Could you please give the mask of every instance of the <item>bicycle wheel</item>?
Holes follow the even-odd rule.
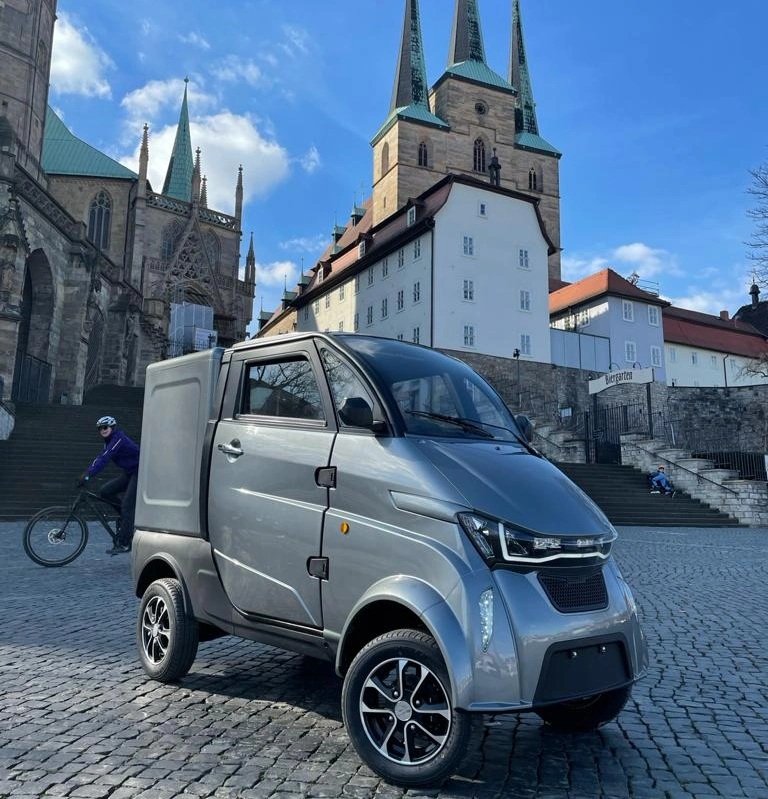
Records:
[[[84,550],[88,540],[88,526],[79,516],[72,514],[68,506],[54,506],[39,511],[26,525],[23,538],[24,550],[33,561],[43,566],[52,567],[65,565],[76,559]]]

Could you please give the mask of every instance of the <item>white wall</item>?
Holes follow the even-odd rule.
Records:
[[[768,384],[768,378],[756,375],[745,375],[742,370],[751,361],[747,357],[727,355],[726,353],[683,345],[668,343],[665,347],[666,375],[668,385],[703,387],[731,387]]]

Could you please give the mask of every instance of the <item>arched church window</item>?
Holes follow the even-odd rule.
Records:
[[[535,169],[531,168],[529,171],[529,190],[538,191],[538,177]]]
[[[381,176],[383,177],[389,170],[389,146],[388,142],[385,142],[382,148],[381,161]]]
[[[426,142],[423,141],[419,143],[418,150],[418,165],[422,167],[428,167],[428,146]]]
[[[480,137],[474,141],[474,171],[484,173],[486,172],[486,150],[484,142]]]
[[[100,191],[92,201],[90,207],[88,230],[88,237],[100,250],[105,250],[109,249],[111,220],[111,201],[108,195],[105,191]]]
[[[205,231],[203,238],[203,243],[209,262],[212,267],[217,267],[219,262],[220,248],[219,240],[216,234],[211,231]]]
[[[175,221],[167,225],[163,230],[161,256],[162,260],[171,260],[175,252],[177,243],[182,231],[180,223]]]

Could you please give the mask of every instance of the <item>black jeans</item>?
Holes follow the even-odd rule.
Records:
[[[122,493],[121,506],[121,530],[119,544],[130,546],[133,538],[136,495],[137,487],[137,472],[124,472],[119,476],[106,482],[99,491],[100,496],[111,499]]]

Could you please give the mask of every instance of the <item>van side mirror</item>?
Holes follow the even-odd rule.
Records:
[[[515,420],[525,439],[529,443],[532,441],[534,428],[533,424],[527,416],[523,414],[519,414],[515,416]]]

